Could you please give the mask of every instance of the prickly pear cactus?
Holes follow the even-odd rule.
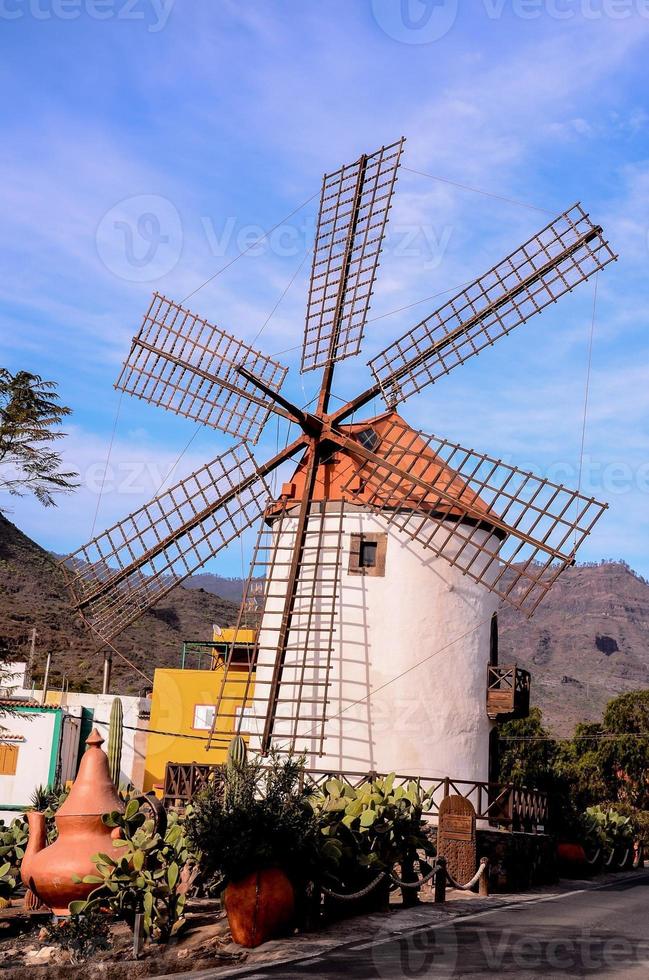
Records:
[[[122,748],[123,740],[123,709],[121,699],[115,698],[112,703],[110,716],[107,754],[109,762],[109,769],[111,778],[115,786],[118,787],[121,769]]]

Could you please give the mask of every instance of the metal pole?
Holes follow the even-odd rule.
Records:
[[[23,683],[25,688],[31,688],[33,685],[33,670],[35,655],[35,648],[37,632],[36,628],[34,626],[31,631],[30,648],[29,659],[26,674]]]
[[[44,677],[43,682],[43,686],[41,698],[41,704],[45,705],[48,688],[52,656],[51,650],[47,655]]]
[[[102,694],[108,694],[111,680],[112,658],[112,654],[106,653],[104,657],[103,683],[102,686]]]

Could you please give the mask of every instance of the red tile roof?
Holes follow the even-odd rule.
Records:
[[[378,454],[388,461],[405,469],[452,499],[435,492],[428,492],[414,484],[405,489],[397,476],[381,470],[372,478],[373,464],[365,462],[360,456],[355,460],[341,452],[334,454],[330,462],[319,466],[313,496],[314,501],[336,501],[343,500],[362,505],[364,501],[387,509],[402,508],[458,519],[468,516],[474,520],[494,516],[489,507],[465,481],[426,445],[424,441],[393,409],[366,421],[340,427],[342,434],[355,438],[365,430],[372,429],[384,441],[378,448]],[[305,454],[292,477],[282,488],[283,501],[300,501],[303,492],[308,458]],[[279,502],[269,508],[269,516],[278,512],[281,506]]]

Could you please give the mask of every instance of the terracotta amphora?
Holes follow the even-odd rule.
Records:
[[[86,741],[87,749],[83,756],[76,779],[66,800],[54,816],[59,836],[51,845],[45,846],[45,819],[42,813],[28,812],[30,835],[21,870],[22,882],[48,907],[57,915],[69,915],[68,905],[72,901],[86,899],[96,885],[74,882],[74,876],[83,877],[97,872],[91,857],[100,852],[112,855],[115,837],[119,836],[119,829],[106,828],[101,819],[102,814],[113,811],[123,812],[124,807],[110,778],[107,755],[102,750],[103,739],[95,728]]]
[[[228,884],[224,896],[224,903],[233,940],[243,946],[250,948],[255,947],[285,932],[293,921],[295,906],[294,890],[289,879],[282,871],[276,868],[270,868],[253,873],[239,881]]]

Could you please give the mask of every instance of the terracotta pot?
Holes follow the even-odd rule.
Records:
[[[236,943],[248,948],[253,948],[286,931],[293,921],[295,908],[294,890],[287,876],[277,867],[256,872],[239,881],[230,883],[225,890],[224,902],[232,937]]]
[[[583,870],[589,867],[586,853],[581,844],[573,844],[563,843],[557,845],[557,857],[564,872],[569,877],[577,873],[581,874]]]
[[[77,777],[68,797],[55,816],[58,838],[52,845],[46,846],[44,814],[33,811],[28,812],[30,837],[21,868],[22,882],[48,907],[57,915],[69,915],[68,905],[72,901],[85,899],[96,886],[92,884],[76,883],[73,876],[83,877],[97,872],[91,856],[101,852],[111,855],[114,847],[113,840],[120,832],[107,827],[102,823],[101,814],[112,811],[123,811],[123,805],[110,778],[107,757],[101,748],[103,740],[97,731],[93,730],[86,743],[88,747],[82,758]]]

